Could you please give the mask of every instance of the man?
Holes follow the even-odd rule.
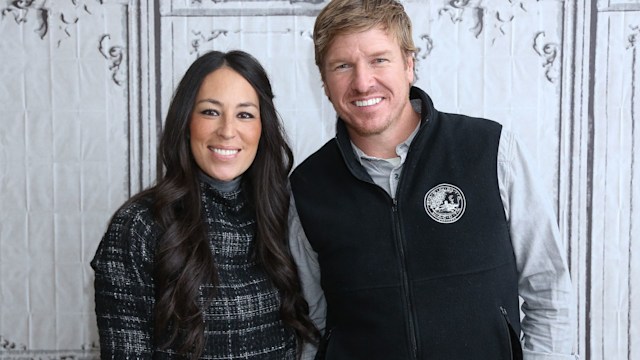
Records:
[[[315,56],[327,95],[338,115],[336,136],[297,167],[291,177],[293,196],[290,219],[291,249],[298,265],[311,316],[324,333],[317,359],[488,359],[572,359],[571,296],[570,279],[553,211],[542,196],[516,138],[494,121],[438,112],[427,94],[413,85],[415,47],[412,40],[411,23],[401,4],[394,0],[333,0],[319,14],[314,29]],[[520,322],[519,295],[525,317]],[[313,358],[313,350],[307,349],[306,358]]]

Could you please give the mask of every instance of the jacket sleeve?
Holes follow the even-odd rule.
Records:
[[[510,232],[519,276],[518,290],[523,302],[521,309],[524,316],[522,320],[524,360],[547,360],[578,359],[572,352],[574,343],[573,338],[575,332],[573,316],[574,298],[566,257],[566,251],[560,235],[554,210],[551,204],[551,193],[542,190],[528,161],[528,156],[516,137],[504,129],[499,144],[498,175],[501,196],[510,228]]]
[[[154,250],[149,248],[151,226],[145,223],[139,213],[125,209],[119,211],[112,220],[101,242],[91,263],[95,273],[94,287],[95,291],[95,309],[100,339],[101,359],[151,359],[153,351],[152,343],[153,323],[154,290],[151,265]]]
[[[289,244],[292,256],[297,266],[304,296],[309,306],[309,316],[321,333],[324,333],[326,314],[326,303],[320,280],[321,275],[316,253],[310,245],[302,227],[293,198],[292,196],[289,214]],[[310,360],[314,359],[317,349],[313,344],[305,343],[303,349],[301,360]]]

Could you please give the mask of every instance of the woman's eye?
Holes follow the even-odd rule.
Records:
[[[246,112],[242,112],[238,114],[238,118],[243,119],[252,119],[256,117],[251,113],[247,112]]]
[[[208,116],[218,116],[219,114],[217,110],[211,109],[206,109],[202,111],[201,110],[201,114]]]

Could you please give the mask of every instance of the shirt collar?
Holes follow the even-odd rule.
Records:
[[[228,181],[222,181],[214,178],[206,174],[200,170],[198,175],[200,179],[209,185],[213,188],[222,193],[229,193],[237,191],[240,187],[242,176],[238,176],[238,177],[232,180]]]
[[[405,160],[411,143],[415,137],[422,123],[418,123],[416,127],[404,142],[401,143],[396,146],[396,154],[399,156],[396,158],[388,159],[384,159],[370,156],[365,153],[359,148],[351,141],[351,145],[354,152],[357,158],[361,165],[364,165],[362,161],[374,161],[381,160],[391,162],[395,166],[403,164]],[[420,99],[412,99],[411,104],[413,108],[417,113],[421,113],[422,107]]]

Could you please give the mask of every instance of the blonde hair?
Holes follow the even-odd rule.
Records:
[[[350,34],[366,31],[378,26],[382,28],[395,38],[405,56],[413,56],[417,50],[413,42],[411,21],[402,4],[396,0],[332,0],[319,14],[315,22],[313,35],[315,55],[315,61],[324,80],[323,66],[328,49],[337,35]]]

